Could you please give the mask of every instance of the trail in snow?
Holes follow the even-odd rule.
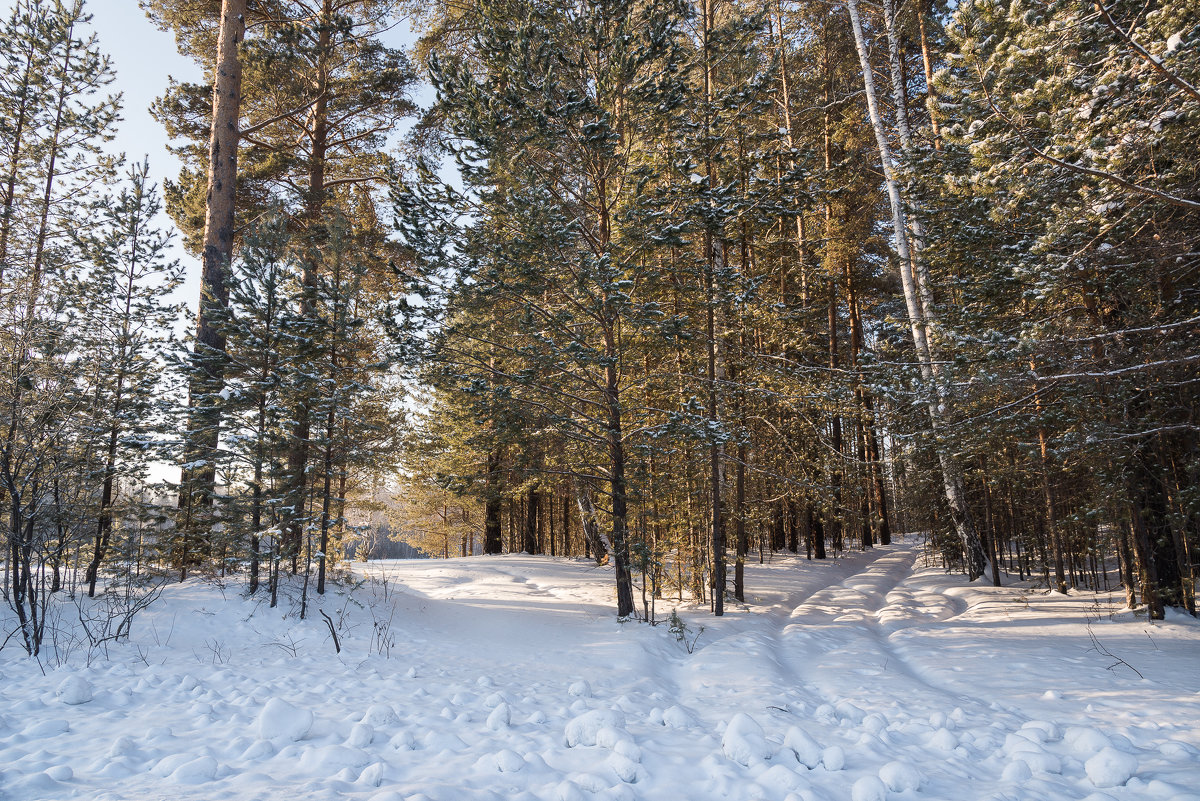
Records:
[[[330,799],[393,801],[657,799],[765,799],[783,801],[1166,799],[1200,801],[1200,626],[1188,618],[1148,624],[1114,608],[1112,596],[1062,596],[974,584],[922,567],[916,545],[903,544],[817,563],[790,556],[747,568],[748,601],[719,620],[686,605],[678,611],[699,636],[691,655],[665,629],[613,620],[611,573],[586,562],[515,556],[361,565],[372,581],[336,589],[315,603],[335,621],[344,650],[336,656],[322,618],[299,622],[295,597],[276,610],[200,581],[174,586],[134,625],[134,637],[88,667],[84,647],[46,676],[10,648],[0,654],[0,799]],[[1143,679],[1102,652],[1117,654],[1144,675]],[[66,638],[71,622],[65,612],[58,620]]]

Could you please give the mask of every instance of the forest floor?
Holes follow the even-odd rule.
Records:
[[[275,610],[243,596],[243,583],[191,580],[166,587],[161,598],[134,620],[130,642],[92,648],[71,628],[79,613],[72,604],[57,612],[58,654],[33,663],[12,639],[0,653],[0,798],[10,801],[81,798],[98,801],[362,799],[366,801],[590,801],[596,799],[839,801],[1200,800],[1200,623],[1176,612],[1153,624],[1123,609],[1119,594],[1051,594],[1019,585],[996,588],[924,566],[918,544],[910,542],[819,562],[789,556],[747,566],[747,599],[716,620],[703,608],[659,600],[660,619],[677,607],[687,631],[614,619],[612,573],[585,561],[521,556],[382,562],[354,566],[368,580],[341,583],[310,607],[303,622],[293,588]]]

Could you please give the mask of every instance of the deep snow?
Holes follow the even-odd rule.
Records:
[[[1116,595],[1058,595],[1016,587],[994,588],[921,566],[917,545],[903,544],[821,563],[789,557],[747,566],[748,605],[732,605],[723,620],[682,604],[679,613],[698,637],[692,654],[667,629],[613,619],[611,572],[585,562],[514,556],[356,565],[371,581],[337,587],[318,603],[339,630],[340,656],[317,609],[302,623],[292,597],[275,610],[241,596],[242,584],[193,581],[173,586],[135,621],[130,643],[110,647],[107,660],[78,647],[65,665],[43,672],[11,642],[0,654],[0,799],[39,799],[367,799],[381,801],[660,799],[921,800],[1200,799],[1200,624],[1179,614],[1154,625],[1121,610]],[[657,603],[664,619],[675,603]]]

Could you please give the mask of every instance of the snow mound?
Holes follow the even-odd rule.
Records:
[[[218,770],[218,763],[212,757],[202,756],[183,763],[167,776],[172,781],[181,784],[200,784],[213,780]]]
[[[357,780],[358,784],[371,787],[377,787],[382,784],[386,774],[386,766],[382,763],[376,762],[364,769]]]
[[[803,779],[794,771],[781,764],[777,764],[769,768],[754,780],[761,786],[779,796],[802,789],[805,785]]]
[[[23,734],[27,737],[34,739],[49,737],[55,735],[65,733],[70,729],[69,723],[65,720],[59,719],[52,719],[32,724],[24,730]]]
[[[292,741],[298,741],[304,738],[312,728],[313,716],[310,710],[298,708],[279,698],[272,698],[266,704],[260,713],[258,720],[258,729],[259,737],[264,740],[285,739]]]
[[[248,762],[256,762],[273,756],[275,752],[275,748],[269,741],[260,739],[250,744],[242,754],[241,758]]]
[[[369,745],[374,741],[375,735],[374,727],[369,724],[363,723],[358,723],[353,726],[347,739],[347,745],[354,748],[364,748]]]
[[[952,751],[958,746],[959,742],[958,737],[951,731],[947,728],[938,728],[930,737],[928,743],[931,747],[943,751]],[[1008,735],[1012,737],[1015,735]]]
[[[93,693],[91,685],[83,676],[70,676],[62,681],[57,688],[56,693],[62,703],[69,705],[80,705],[93,700]]]
[[[1105,747],[1085,762],[1084,767],[1087,776],[1094,786],[1101,788],[1124,786],[1138,769],[1138,760],[1133,756],[1110,747]]]
[[[598,709],[586,712],[569,721],[565,729],[565,742],[567,747],[586,746],[592,746],[596,744],[597,733],[603,728],[625,729],[625,719],[622,713],[614,709]]]
[[[1049,721],[1037,720],[1031,720],[1022,725],[1020,731],[1031,735],[1035,737],[1041,742],[1048,742],[1060,740],[1063,736],[1057,725]]]
[[[384,704],[376,704],[369,707],[364,714],[360,722],[376,728],[399,724],[399,718],[396,712],[390,705]]]
[[[644,770],[637,762],[614,751],[607,759],[606,763],[614,772],[620,781],[626,783],[636,783],[644,777]]]
[[[821,761],[821,753],[819,745],[805,732],[797,727],[793,726],[788,730],[783,743],[784,747],[791,750],[795,755],[797,760],[807,768],[812,769],[818,766]]]
[[[46,769],[44,772],[48,777],[55,781],[60,782],[70,781],[74,775],[73,771],[68,765],[57,765]]]
[[[590,684],[584,680],[580,680],[571,684],[568,689],[568,695],[573,697],[588,698],[592,697],[592,690]]]
[[[407,796],[395,790],[386,790],[375,794],[370,797],[369,801],[414,801],[418,796]]]
[[[624,730],[609,726],[605,726],[597,731],[595,737],[595,745],[609,750],[615,750],[620,743],[627,742],[632,743],[632,739],[628,732]]]
[[[1064,741],[1074,754],[1085,759],[1098,754],[1102,749],[1113,746],[1113,742],[1106,735],[1094,728],[1088,727],[1072,727],[1067,729],[1064,737]]]
[[[1032,778],[1032,771],[1027,763],[1021,760],[1017,760],[1008,764],[1004,769],[1001,777],[1003,781],[1019,784],[1024,782]]]
[[[839,746],[831,746],[824,749],[821,754],[821,763],[827,771],[838,771],[842,770],[845,764],[845,751]]]
[[[685,729],[690,728],[696,724],[691,715],[678,705],[674,705],[663,711],[663,721],[666,726],[675,729]]]
[[[639,746],[634,743],[631,739],[622,739],[612,747],[613,752],[640,764],[642,760],[642,752]]]
[[[306,749],[301,757],[301,766],[308,771],[320,775],[331,775],[347,768],[360,768],[368,764],[372,760],[363,750],[340,745],[328,745],[318,748]]]
[[[888,720],[882,715],[878,713],[871,713],[864,718],[861,724],[863,729],[870,734],[874,735],[878,735],[886,729],[888,725]]]
[[[748,715],[744,713],[738,713],[729,721],[722,738],[722,750],[729,759],[747,767],[754,763],[770,759],[775,751],[767,741],[762,727]]]
[[[521,770],[525,765],[525,761],[520,755],[509,749],[504,749],[493,755],[493,759],[497,770],[502,773],[514,773]]]
[[[879,772],[879,778],[886,786],[889,791],[896,792],[917,791],[922,783],[921,773],[912,765],[905,762],[893,761],[884,765]]]
[[[486,721],[487,728],[493,731],[499,731],[509,727],[511,720],[511,709],[507,703],[501,702],[493,708]]]
[[[110,759],[114,759],[134,753],[137,749],[132,738],[126,735],[122,735],[115,738],[110,745],[106,755]]]
[[[577,784],[570,780],[564,780],[554,787],[553,801],[587,801],[588,796],[584,792]]]
[[[884,782],[875,776],[864,776],[855,781],[852,787],[851,794],[852,801],[887,801],[888,792]]]
[[[1062,770],[1061,760],[1055,755],[1047,752],[1034,744],[1030,743],[1030,749],[1017,751],[1012,754],[1013,759],[1024,762],[1031,771],[1052,774],[1059,774]]]
[[[422,741],[425,749],[438,752],[446,751],[457,752],[466,749],[467,746],[465,742],[455,734],[448,732],[430,732]]]
[[[866,716],[866,712],[857,706],[847,701],[841,701],[836,705],[835,710],[837,716],[844,720],[848,720],[855,725],[862,723]]]

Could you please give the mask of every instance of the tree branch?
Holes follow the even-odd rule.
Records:
[[[1157,59],[1146,50],[1116,24],[1109,12],[1100,2],[1094,2],[1095,7],[1108,27],[1114,32],[1158,72],[1175,86],[1195,99],[1200,102],[1200,91],[1178,75],[1168,69]]]
[[[1171,204],[1194,211],[1200,211],[1200,202],[1187,199],[1129,181],[1113,174],[1071,163],[1050,155],[1034,145],[1030,138],[1010,117],[1003,113],[993,100],[981,74],[979,74],[979,84],[989,105],[996,114],[1009,125],[1030,151],[1039,158],[1072,171],[1109,181],[1137,193],[1157,198]]]

